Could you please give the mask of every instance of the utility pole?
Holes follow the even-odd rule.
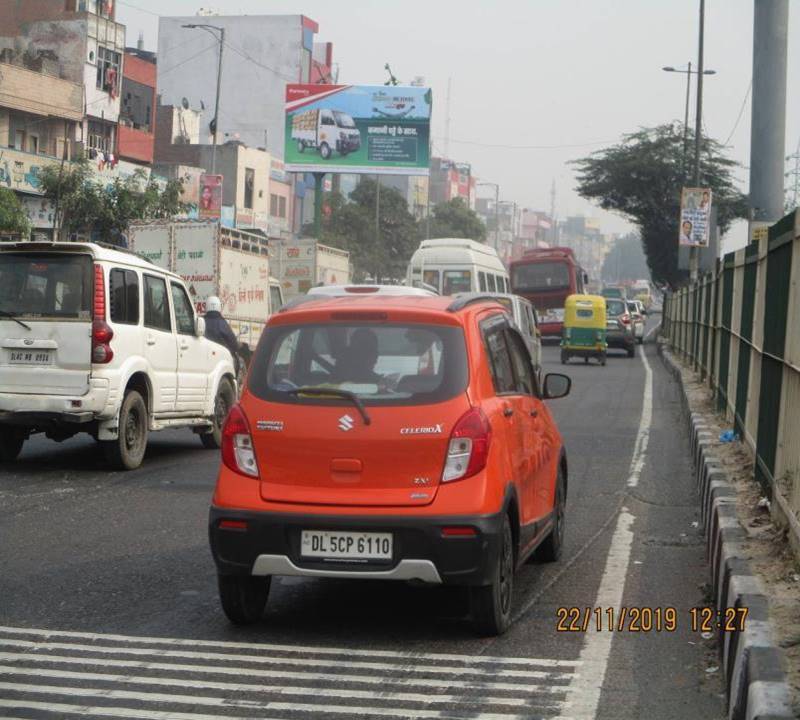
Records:
[[[556,182],[554,177],[551,186],[550,197],[551,201],[550,206],[551,234],[551,243],[555,246],[557,239],[557,230],[555,214],[556,210]]]
[[[694,156],[694,186],[699,188],[701,183],[700,166],[700,155],[702,136],[702,102],[704,67],[704,30],[705,0],[700,0],[699,22],[698,58],[697,81],[697,89]],[[690,280],[693,282],[697,280],[699,272],[699,248],[692,246],[690,250],[689,262]]]
[[[451,91],[451,82],[452,78],[448,77],[445,114],[445,131],[443,147],[443,152],[445,159],[449,159],[450,124],[451,120],[450,115]]]
[[[376,173],[376,190],[375,219],[376,253],[379,259],[381,255],[380,250],[380,199],[381,175]],[[375,269],[375,277],[374,279],[376,284],[380,284],[380,263],[377,263]]]
[[[692,64],[690,60],[688,64],[686,94],[684,122],[683,149],[681,171],[682,178],[686,179],[686,172],[688,149],[688,132],[689,114],[690,96],[691,82]]]
[[[762,223],[773,223],[783,215],[787,72],[788,0],[754,0],[753,65],[750,175],[749,202],[752,220]]]

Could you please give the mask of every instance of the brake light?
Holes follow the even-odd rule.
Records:
[[[223,425],[221,453],[223,462],[227,467],[235,472],[252,477],[259,477],[258,468],[249,425],[241,407],[237,404],[231,408]]]
[[[459,419],[451,433],[445,465],[442,477],[442,482],[448,482],[473,476],[485,468],[487,461],[491,439],[491,427],[487,418],[481,409],[476,407],[469,410]]]
[[[622,315],[620,319],[623,324],[626,325],[630,324],[631,320],[630,316],[627,314],[623,315]]]
[[[103,268],[100,264],[94,264],[94,273],[93,313],[92,330],[91,362],[95,364],[107,364],[113,359],[114,354],[109,344],[114,335],[113,330],[106,322],[105,318],[106,310],[106,297]]]

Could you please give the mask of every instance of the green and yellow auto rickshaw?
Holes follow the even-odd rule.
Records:
[[[565,299],[563,327],[561,345],[561,363],[566,364],[571,357],[583,357],[586,363],[592,358],[596,358],[603,367],[606,363],[607,350],[606,335],[606,299],[601,295],[572,294]]]

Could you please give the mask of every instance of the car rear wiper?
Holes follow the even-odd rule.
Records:
[[[29,331],[32,330],[30,326],[16,317],[16,316],[9,312],[4,310],[0,310],[0,317],[5,317],[15,321],[17,323]]]
[[[288,394],[296,396],[298,395],[331,396],[339,397],[349,400],[356,406],[364,421],[365,425],[371,425],[371,420],[362,402],[355,393],[349,391],[338,389],[319,387],[300,387],[289,390]]]

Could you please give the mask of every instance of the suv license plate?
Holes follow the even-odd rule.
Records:
[[[20,351],[14,350],[9,352],[9,360],[10,364],[39,365],[47,365],[51,364],[51,353],[46,350],[22,350]]]
[[[393,537],[391,533],[367,533],[363,532],[303,530],[301,534],[301,556],[307,557],[348,560],[391,560],[392,556]]]

